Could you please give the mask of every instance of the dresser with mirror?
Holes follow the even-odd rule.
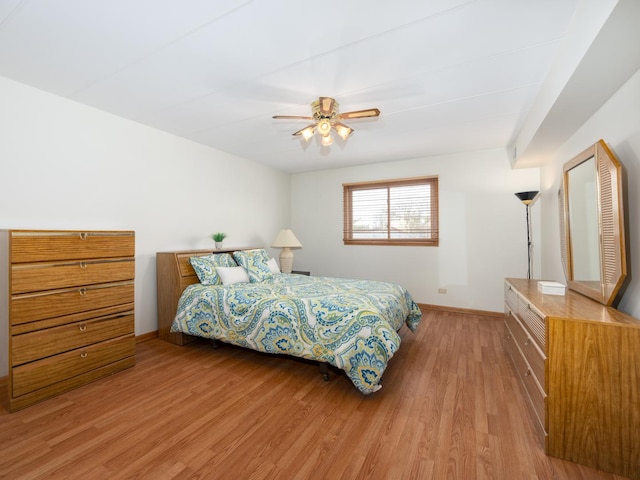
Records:
[[[561,253],[568,289],[564,295],[543,294],[538,289],[537,280],[506,278],[505,283],[505,347],[522,388],[534,427],[543,443],[547,454],[633,479],[640,480],[640,321],[612,307],[623,287],[627,273],[622,195],[621,164],[601,140],[565,164],[559,198],[561,226]]]

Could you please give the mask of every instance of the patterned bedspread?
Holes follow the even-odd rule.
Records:
[[[399,285],[374,281],[282,274],[276,274],[263,282],[226,285],[191,285],[182,293],[171,331],[215,339],[263,352],[285,354],[328,363],[344,371],[356,387],[365,395],[381,389],[380,381],[389,361],[400,346],[400,338],[397,332],[405,322],[413,332],[421,320],[421,312],[407,291]]]

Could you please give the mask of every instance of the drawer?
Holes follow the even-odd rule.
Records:
[[[132,311],[125,314],[113,315],[46,329],[12,337],[12,365],[15,366],[106,340],[127,335],[134,333],[134,316]]]
[[[83,288],[66,289],[34,294],[24,294],[13,296],[11,300],[11,311],[12,325],[16,325],[59,316],[102,308],[114,305],[134,302],[134,281],[96,285]]]
[[[135,339],[134,334],[126,337],[121,337],[67,352],[13,368],[12,373],[12,397],[18,397],[112,363],[124,358],[133,356],[135,351]]]
[[[544,390],[545,386],[544,374],[545,372],[545,356],[528,332],[515,316],[511,314],[506,317],[505,321],[520,350],[531,368],[541,388]]]
[[[72,261],[56,263],[20,264],[12,266],[11,289],[13,294],[55,289],[122,281],[135,279],[135,263],[134,258],[118,258],[116,259]]]
[[[507,282],[505,282],[504,289],[505,299],[506,305],[507,303],[508,308],[515,312],[518,308],[518,295],[515,289]]]
[[[519,296],[516,311],[515,312],[541,349],[546,355],[546,333],[544,316],[529,304],[527,300]]]
[[[26,323],[11,326],[10,330],[10,334],[14,336],[60,326],[95,319],[99,317],[112,316],[116,314],[123,315],[133,311],[134,307],[134,303],[126,303],[122,304],[114,305],[83,312],[77,312],[72,314]]]
[[[524,388],[525,399],[530,409],[534,419],[545,433],[546,432],[545,407],[545,400],[546,396],[539,386],[533,375],[530,367],[523,356],[518,347],[513,336],[505,338],[504,346],[511,360],[520,383]]]
[[[135,237],[133,231],[104,231],[98,232],[84,231],[11,231],[11,263],[24,263],[61,260],[79,260],[93,258],[118,257],[133,257],[135,253]]]

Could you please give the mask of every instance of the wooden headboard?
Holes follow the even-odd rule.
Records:
[[[174,344],[182,345],[192,342],[196,338],[180,333],[171,333],[170,328],[175,316],[179,299],[186,286],[200,282],[189,261],[191,256],[204,256],[214,253],[229,253],[240,250],[247,250],[262,247],[247,247],[245,248],[222,249],[213,251],[209,250],[192,250],[168,252],[158,252],[156,256],[157,278],[158,334],[159,338]]]

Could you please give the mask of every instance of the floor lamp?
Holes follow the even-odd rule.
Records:
[[[532,244],[530,231],[531,231],[530,221],[530,217],[529,213],[531,204],[539,193],[538,191],[527,191],[525,192],[519,192],[515,194],[521,201],[525,206],[526,210],[527,236],[528,267],[527,274],[527,279],[531,279],[532,271]]]

